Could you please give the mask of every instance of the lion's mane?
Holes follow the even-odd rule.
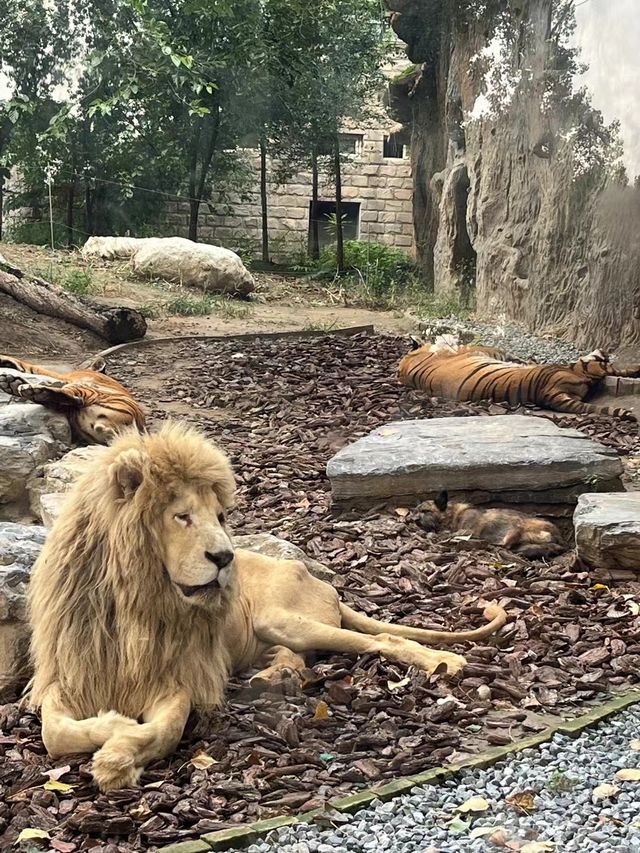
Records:
[[[57,681],[71,713],[81,718],[111,709],[134,718],[175,684],[188,689],[194,706],[213,707],[221,702],[230,663],[220,635],[229,598],[224,599],[218,614],[183,601],[166,576],[162,558],[161,513],[185,482],[213,488],[224,507],[232,505],[235,483],[227,457],[196,431],[171,422],[154,434],[124,433],[113,445],[101,449],[93,466],[77,482],[50,534],[33,570],[29,598],[34,674],[30,700],[38,707],[45,690]],[[113,472],[129,450],[143,457],[143,480],[131,499],[123,500]]]

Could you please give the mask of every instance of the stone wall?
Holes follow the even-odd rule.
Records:
[[[385,131],[381,129],[350,129],[347,135],[362,137],[354,155],[346,155],[343,170],[343,201],[359,203],[358,238],[386,243],[411,253],[413,249],[412,190],[411,166],[406,147],[404,159],[383,157]],[[259,157],[257,152],[247,151],[248,161],[255,177],[243,197],[228,194],[224,202],[217,196],[212,202],[213,212],[206,203],[201,208],[198,239],[234,248],[251,241],[258,245],[261,239],[259,180]],[[307,250],[311,194],[311,172],[301,172],[281,187],[268,180],[269,230],[273,260],[279,260],[292,251]],[[188,236],[188,203],[172,203],[167,206],[167,225],[179,236]],[[328,202],[334,202],[334,186],[327,180],[321,157],[319,199]]]

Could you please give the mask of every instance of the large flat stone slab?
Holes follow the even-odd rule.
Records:
[[[432,497],[445,488],[453,497],[463,497],[478,502],[563,505],[573,507],[581,493],[622,490],[622,465],[615,451],[591,439],[577,430],[560,428],[547,419],[532,416],[514,415],[498,417],[442,418],[393,422],[381,427],[338,452],[328,463],[327,470],[335,500],[340,502],[369,503],[391,498]]]
[[[579,499],[574,516],[574,521],[577,555],[588,565],[594,568],[619,569],[630,569],[640,573],[640,491],[608,494],[583,494]]]

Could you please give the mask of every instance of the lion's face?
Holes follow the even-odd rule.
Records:
[[[133,424],[134,418],[129,412],[97,404],[93,404],[78,410],[75,416],[75,428],[81,437],[89,442],[104,445],[110,444],[119,432]]]
[[[213,490],[185,486],[181,492],[165,509],[162,516],[162,539],[164,554],[164,565],[171,581],[185,599],[195,604],[213,604],[221,598],[223,592],[228,591],[233,581],[234,551],[232,543],[226,530],[224,510]]]

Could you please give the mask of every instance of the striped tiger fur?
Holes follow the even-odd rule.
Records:
[[[559,412],[605,414],[636,421],[636,416],[626,409],[584,402],[595,391],[605,376],[640,377],[640,366],[625,369],[612,363],[604,352],[597,350],[581,358],[573,365],[523,363],[509,360],[505,352],[495,348],[475,346],[456,346],[447,341],[437,341],[433,344],[420,344],[413,338],[414,349],[401,359],[398,370],[398,380],[402,384],[422,390],[431,396],[460,401],[476,401],[488,400],[498,403],[504,402],[512,406],[533,405]]]
[[[127,389],[114,379],[101,372],[104,368],[104,362],[92,362],[92,369],[82,369],[61,373],[9,356],[0,355],[0,389],[22,399],[38,403],[65,414],[68,419],[75,439],[88,444],[108,444],[119,431],[134,424],[141,431],[145,426],[145,412]],[[47,377],[56,381],[52,383],[28,382],[23,374]],[[2,374],[3,368],[19,372],[22,376],[11,373]]]

